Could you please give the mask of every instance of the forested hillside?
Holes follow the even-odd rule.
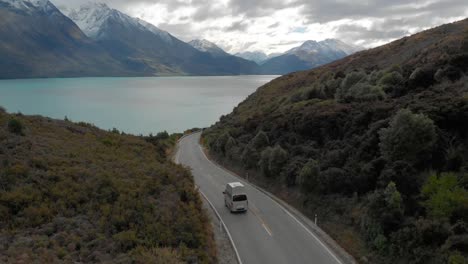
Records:
[[[164,133],[146,138],[125,135],[117,131],[107,132],[85,123],[75,123],[34,116],[12,115],[0,110],[0,263],[216,263],[216,252],[208,219],[203,212],[200,198],[194,187],[193,178],[188,170],[172,163],[166,156],[167,148],[177,140]]]
[[[248,173],[251,180],[274,192],[310,216],[318,213],[320,225],[362,263],[468,263],[468,19],[454,23],[445,25],[407,37],[378,48],[358,53],[317,69],[285,75],[265,85],[212,127],[204,131],[203,138],[213,156],[238,172]]]

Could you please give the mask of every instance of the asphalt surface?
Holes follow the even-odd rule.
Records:
[[[337,257],[304,225],[291,214],[269,197],[249,184],[217,166],[207,159],[199,143],[200,133],[196,133],[182,139],[179,143],[179,147],[175,157],[176,162],[191,168],[197,185],[214,206],[225,223],[232,237],[243,264],[277,264],[304,264],[308,263],[327,264],[334,264],[341,263]],[[245,186],[249,201],[249,210],[245,213],[232,214],[225,206],[222,192],[228,182],[242,182]]]

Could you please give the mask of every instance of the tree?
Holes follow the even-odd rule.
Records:
[[[242,152],[241,157],[241,161],[245,168],[249,169],[253,168],[258,164],[259,160],[259,154],[250,144],[246,146]]]
[[[424,87],[424,88],[428,87],[434,83],[434,71],[432,68],[428,67],[417,67],[412,73],[409,78],[409,82],[410,86],[415,87]]]
[[[261,156],[259,163],[259,166],[264,175],[268,177],[280,175],[282,169],[288,160],[288,153],[282,148],[278,144],[273,148],[269,147],[262,151]]]
[[[236,150],[237,146],[237,142],[236,141],[233,137],[229,137],[224,147],[225,151],[225,156],[232,160],[235,158]]]
[[[225,155],[225,148],[226,144],[230,137],[229,133],[228,132],[224,132],[216,141],[216,146],[215,144],[216,151],[222,154],[223,155]]]
[[[419,162],[425,161],[429,158],[434,146],[436,139],[435,125],[431,119],[422,114],[413,114],[410,110],[404,109],[398,112],[391,121],[389,128],[384,128],[379,131],[380,139],[380,149],[383,157],[390,161],[402,160],[412,164],[416,164]]]
[[[367,76],[364,72],[352,72],[346,75],[346,76],[341,83],[340,87],[337,90],[335,96],[338,100],[343,100],[348,92],[353,86],[362,81],[366,80]]]
[[[260,169],[265,176],[270,176],[270,171],[269,167],[271,154],[272,153],[272,149],[271,147],[267,147],[266,149],[261,152],[260,159],[258,164],[260,168]]]
[[[8,128],[9,132],[19,135],[22,135],[23,133],[24,126],[23,125],[18,119],[12,118],[14,119],[10,119],[8,123]]]
[[[256,136],[252,139],[251,144],[255,149],[259,150],[264,148],[268,146],[269,144],[269,139],[267,134],[263,131],[259,131]]]
[[[279,175],[283,167],[287,163],[288,159],[288,154],[281,146],[277,145],[273,148],[271,154],[269,168],[271,174],[276,175],[274,176]]]
[[[320,168],[318,162],[315,160],[309,160],[303,167],[299,174],[298,183],[305,192],[312,191],[316,189],[319,182],[318,176],[319,178]]]
[[[163,132],[156,133],[158,134],[155,136],[157,140],[163,140],[169,138],[169,135],[167,131],[163,131]]]
[[[383,90],[388,93],[392,93],[396,95],[400,95],[403,89],[404,81],[405,81],[403,77],[400,72],[396,71],[392,71],[394,72],[388,72],[383,75],[379,80],[378,85],[382,86]]]
[[[379,226],[371,229],[377,228],[381,230],[384,235],[388,235],[392,231],[396,230],[401,223],[404,215],[404,211],[403,200],[400,193],[398,191],[394,182],[390,182],[385,189],[381,189],[376,191],[369,196],[369,200],[368,207],[369,208],[368,215],[373,221],[371,221]]]

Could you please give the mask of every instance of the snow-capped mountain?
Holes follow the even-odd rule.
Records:
[[[320,42],[321,43],[333,49],[340,50],[344,51],[347,55],[350,55],[362,50],[364,49],[362,47],[351,44],[349,44],[337,39],[327,39]]]
[[[147,29],[136,20],[136,19],[126,15],[114,9],[109,8],[106,4],[100,3],[94,3],[90,2],[83,5],[78,9],[74,10],[70,10],[68,17],[73,20],[88,37],[95,38],[100,38],[102,33],[104,32],[108,22],[111,20],[119,21],[121,27],[131,28],[135,27],[143,30]]]
[[[269,59],[268,55],[261,51],[252,51],[254,52],[246,51],[248,52],[243,52],[237,53],[234,55],[251,61],[253,61],[260,65],[264,62]]]
[[[95,3],[88,3],[69,13],[69,17],[90,37],[112,54],[116,58],[133,67],[133,69],[141,71],[148,75],[169,75],[192,74],[208,75],[219,74],[238,74],[252,71],[253,67],[246,61],[239,61],[233,58],[225,59],[225,57],[215,56],[202,52],[168,33],[145,21],[135,18],[109,7],[105,4]],[[231,56],[226,53],[226,57]]]
[[[56,13],[60,13],[60,12],[50,1],[46,0],[0,0],[0,6],[4,6],[11,9],[18,10],[29,13],[36,12],[42,12],[48,14]]]
[[[129,16],[117,10],[111,8],[103,3],[94,3],[90,2],[83,5],[78,9],[75,9],[68,11],[68,15],[82,30],[89,37],[96,39],[103,37],[102,34],[106,32],[106,28],[111,23],[117,23],[124,28],[141,30],[143,31],[148,30],[170,44],[173,41],[170,34],[143,20]]]
[[[110,56],[103,48],[96,44],[83,33],[76,24],[63,14],[50,2],[46,0],[0,0],[0,17],[9,19],[1,19],[0,28],[0,78],[50,77],[93,76],[114,75],[131,75],[124,65]]]
[[[327,39],[319,42],[311,40],[305,42],[299,46],[291,49],[279,56],[267,60],[262,66],[262,73],[281,74],[285,74],[290,72],[304,70],[320,66],[342,58],[352,54],[362,49],[362,48],[352,45],[347,44],[339,40],[333,39]]]
[[[312,40],[307,41],[303,43],[303,44],[288,51],[284,54],[296,54],[294,55],[308,54],[312,53],[313,54],[321,53],[322,54],[330,54],[331,56],[343,54],[348,55],[352,54],[359,50],[359,48],[353,45],[349,45],[339,40],[333,39],[327,39],[319,42]]]
[[[0,18],[8,17],[0,22],[0,78],[51,77],[94,76],[142,76],[175,75],[234,75],[259,73],[259,68],[255,63],[227,54],[223,56],[215,56],[197,49],[155,26],[111,8],[104,4],[87,4],[74,11],[66,7],[61,8],[64,12],[70,10],[68,18],[48,0],[0,0]]]
[[[231,55],[225,52],[225,51],[215,44],[205,39],[196,39],[189,42],[187,43],[189,44],[196,49],[203,52],[207,52],[215,56],[229,56]]]

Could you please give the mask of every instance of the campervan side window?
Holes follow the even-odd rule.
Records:
[[[247,200],[247,196],[245,195],[236,195],[233,197],[233,201],[236,202],[241,201],[245,201]]]

